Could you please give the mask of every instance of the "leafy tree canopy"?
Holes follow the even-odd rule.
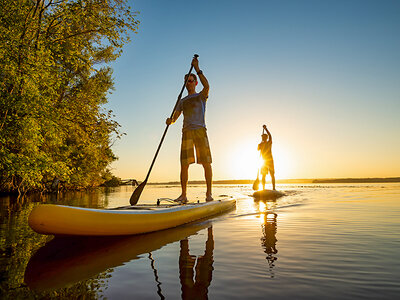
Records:
[[[113,118],[112,111],[106,111],[103,107],[107,100],[107,95],[113,87],[112,70],[107,64],[117,59],[121,53],[123,45],[129,42],[129,34],[138,30],[137,12],[131,10],[125,0],[26,0],[16,1],[0,0],[0,191],[13,191],[46,190],[56,181],[62,181],[66,188],[82,188],[102,184],[102,175],[112,161],[116,159],[111,147],[114,140],[121,137],[120,126]]]

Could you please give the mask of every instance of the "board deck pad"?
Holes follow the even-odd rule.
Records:
[[[194,201],[193,200],[189,200],[189,202],[183,203],[175,202],[174,199],[170,198],[158,198],[157,200],[157,204],[151,204],[147,203],[143,204],[124,206],[112,208],[108,208],[111,210],[153,210],[183,206],[201,205],[208,202],[198,200]],[[218,201],[226,201],[231,200],[234,198],[232,196],[222,195],[217,197],[212,201],[209,202]]]

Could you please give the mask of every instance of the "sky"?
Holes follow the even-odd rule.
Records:
[[[276,179],[374,177],[400,177],[400,1],[337,0],[333,1],[268,1],[220,1],[187,1],[137,0],[128,2],[134,11],[138,11],[140,24],[137,33],[131,35],[131,42],[124,46],[122,56],[112,64],[115,89],[109,96],[106,108],[112,110],[126,135],[114,143],[113,151],[120,158],[111,165],[113,174],[122,178],[134,178],[141,182],[145,178],[165,128],[165,120],[171,113],[183,84],[183,75],[188,72],[193,54],[199,54],[199,64],[210,84],[210,91],[206,111],[206,123],[213,159],[213,180],[256,178],[260,161],[257,145],[261,142],[262,125],[266,124],[273,137],[273,151]],[[181,116],[169,129],[149,178],[150,182],[179,181],[180,165],[179,159],[182,123]],[[189,180],[204,180],[203,166],[195,164],[189,167]]]

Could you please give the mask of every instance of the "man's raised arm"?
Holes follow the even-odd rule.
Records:
[[[266,131],[269,136],[269,141],[273,142],[272,141],[272,136],[268,129],[267,129],[266,125],[263,125],[263,127]]]
[[[198,59],[196,57],[192,59],[192,64],[198,76],[203,87],[203,88],[201,92],[206,99],[208,97],[209,89],[209,85],[208,81],[201,70],[200,71]]]

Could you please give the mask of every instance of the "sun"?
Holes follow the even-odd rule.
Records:
[[[244,142],[238,145],[231,150],[230,165],[230,172],[229,172],[234,179],[257,179],[257,174],[263,164],[263,161],[257,148],[257,143]],[[272,147],[275,169],[275,175],[276,179],[286,179],[291,176],[294,166],[292,158],[288,151],[278,143],[274,143]],[[268,174],[266,180],[269,182],[270,178]]]
[[[231,176],[236,179],[256,179],[258,170],[262,165],[262,160],[260,154],[257,150],[257,144],[251,143],[245,143],[239,145],[235,147],[231,153],[231,157],[230,162],[231,162],[230,171]]]

